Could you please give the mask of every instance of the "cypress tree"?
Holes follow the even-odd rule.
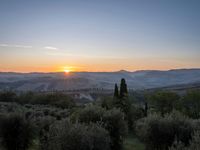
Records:
[[[128,96],[128,93],[127,86],[126,82],[124,78],[121,79],[120,90],[120,98],[122,98]]]
[[[119,97],[119,93],[117,84],[115,84],[114,97],[117,98]]]
[[[147,117],[148,111],[148,104],[149,103],[145,102],[144,114],[146,118]]]

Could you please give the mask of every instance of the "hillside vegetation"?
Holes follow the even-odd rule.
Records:
[[[6,91],[0,92],[0,149],[7,150],[83,150],[169,150],[197,150],[200,146],[200,90],[189,90],[185,95],[179,95],[174,92],[164,90],[152,91],[146,91],[138,96],[137,94],[129,94],[128,87],[126,80],[122,78],[120,84],[115,84],[113,94],[113,96],[105,96],[98,100],[83,104],[77,104],[73,97],[67,95],[60,92],[44,94],[39,93],[27,92],[19,94],[12,91]]]

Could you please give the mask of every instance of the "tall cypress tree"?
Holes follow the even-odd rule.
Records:
[[[117,84],[115,84],[114,97],[114,98],[118,98],[119,97],[119,93]]]
[[[147,117],[148,111],[148,104],[149,103],[145,102],[144,113],[145,117]]]
[[[124,78],[121,79],[120,90],[120,98],[122,98],[128,96],[128,93],[127,86],[126,82]]]

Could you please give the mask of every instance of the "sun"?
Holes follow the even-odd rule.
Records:
[[[72,72],[68,69],[65,69],[64,71],[65,73],[69,73]]]
[[[60,69],[60,71],[66,73],[64,74],[68,74],[74,71],[74,67],[68,66],[63,66],[65,67],[60,67],[59,71]]]

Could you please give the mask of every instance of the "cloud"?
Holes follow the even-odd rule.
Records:
[[[68,53],[64,52],[56,51],[51,52],[53,51],[49,52],[51,51],[45,53],[46,55],[55,56],[63,56],[78,57],[90,58],[105,59],[127,59],[127,57],[122,57],[108,56],[93,55],[81,54]]]
[[[55,56],[75,56],[73,54],[60,52],[46,52],[46,55]]]
[[[21,48],[32,48],[32,46],[24,45],[13,45],[14,47]]]
[[[1,44],[0,42],[0,47],[4,47],[17,48],[33,48],[33,46],[27,45],[22,45],[18,44],[14,45],[13,43],[13,45],[9,44]],[[44,47],[43,48],[43,49],[52,50],[58,50],[58,48],[51,46],[46,46]]]
[[[58,50],[58,48],[50,46],[46,46],[43,48],[47,49],[52,50]]]
[[[8,47],[8,45],[6,44],[0,44],[0,47]]]
[[[14,45],[4,44],[0,44],[0,47],[5,47],[18,48],[32,48],[32,46],[26,45]]]

